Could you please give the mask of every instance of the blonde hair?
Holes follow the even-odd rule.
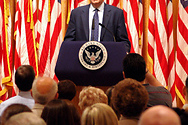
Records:
[[[111,107],[106,104],[102,103],[97,103],[93,105],[86,108],[83,113],[81,119],[81,125],[118,125],[118,119],[115,113]]]
[[[90,86],[83,88],[84,89],[80,92],[79,97],[79,104],[78,104],[81,110],[83,110],[87,107],[92,105],[96,103],[103,103],[108,104],[108,100],[107,96],[102,89],[97,88],[95,87]]]

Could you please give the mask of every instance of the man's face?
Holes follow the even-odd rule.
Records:
[[[93,7],[97,8],[105,1],[103,0],[90,0],[90,1],[93,6]]]

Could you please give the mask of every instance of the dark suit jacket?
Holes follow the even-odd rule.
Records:
[[[89,41],[89,9],[90,5],[86,5],[86,6],[79,7],[73,10],[71,13],[70,19],[67,31],[65,36],[64,41]],[[102,24],[113,33],[117,42],[123,42],[125,43],[125,47],[128,52],[130,52],[131,45],[129,39],[128,40],[127,30],[126,30],[124,17],[123,10],[120,9],[116,7],[106,4],[105,3],[104,8],[103,22]],[[102,28],[101,31],[100,41],[114,41],[113,35],[107,30],[104,28]]]

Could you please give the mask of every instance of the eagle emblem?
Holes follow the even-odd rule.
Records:
[[[97,51],[96,53],[92,52],[90,53],[89,51],[85,50],[85,52],[91,63],[92,64],[94,64],[96,60],[99,56],[101,52],[101,50]]]
[[[91,41],[84,43],[81,47],[79,51],[79,54],[78,54],[80,62],[84,67],[90,70],[96,70],[101,68],[102,67],[103,67],[107,60],[107,51],[103,44],[99,42],[95,41]]]

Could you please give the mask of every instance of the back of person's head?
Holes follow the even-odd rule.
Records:
[[[114,87],[115,86],[112,86],[108,88],[105,93],[107,95],[108,99],[108,105],[111,105],[111,101],[112,91]]]
[[[148,101],[148,93],[145,87],[139,82],[133,79],[127,78],[121,81],[117,84],[115,86],[113,90],[112,97],[112,103],[115,109],[119,111],[119,113],[123,115],[124,117],[129,118],[138,118],[141,114],[146,108]]]
[[[90,106],[96,103],[103,103],[108,104],[108,98],[107,96],[102,89],[90,86],[86,86],[88,87],[83,88],[79,95],[79,102],[78,104],[81,110],[83,110],[88,106]]]
[[[144,80],[145,78],[146,70],[146,66],[144,58],[140,55],[136,53],[130,53],[126,55],[123,61],[123,70],[125,78],[131,78],[136,80],[140,82]]]
[[[35,101],[36,102],[40,104],[44,104],[43,105],[47,103],[55,98],[56,98],[57,94],[58,88],[56,81],[55,82],[52,78],[48,77],[39,77],[35,79],[33,83],[32,90],[32,95]]]
[[[75,97],[76,93],[76,86],[73,81],[69,80],[61,80],[63,81],[59,81],[58,86],[58,91],[59,97],[57,98],[62,99],[66,99],[71,100]]]
[[[178,115],[175,111],[170,108],[166,106],[158,105],[159,106],[154,106],[149,108],[145,111],[142,114],[139,121],[138,125],[181,125],[180,119]]]
[[[186,103],[188,100],[188,75],[185,81],[185,86],[183,88],[183,93],[185,97]],[[187,108],[188,109],[186,106],[182,108]]]
[[[67,99],[64,99],[64,100],[67,104],[68,105],[70,110],[73,117],[74,125],[81,125],[81,120],[80,122],[81,117],[79,112],[77,108],[73,103],[73,102]]]
[[[33,82],[33,81],[35,78],[35,72],[32,66],[28,65],[20,65],[22,66],[18,67],[15,73],[15,83],[19,89],[19,90],[23,91],[27,91],[31,90]]]
[[[22,112],[32,112],[30,108],[29,109],[26,105],[20,104],[13,104],[9,106],[8,106],[4,111],[1,117],[1,125],[4,125],[8,119],[12,116]]]
[[[188,93],[188,75],[185,82],[185,85],[187,93]]]
[[[31,112],[22,112],[24,113],[20,113],[13,116],[9,118],[9,120],[4,124],[7,125],[46,125],[45,121],[41,118],[35,114]]]
[[[64,100],[56,99],[54,100],[53,100],[46,104],[46,106],[45,106],[41,115],[41,118],[45,119],[44,120],[47,124],[48,125],[73,125],[73,115],[72,117],[71,112],[67,104]]]
[[[87,107],[84,111],[81,118],[81,125],[118,125],[118,119],[115,113],[111,107],[106,104],[102,103],[96,103],[91,106]]]
[[[116,114],[119,120],[120,117],[120,115],[119,111],[116,110],[112,104],[111,99],[112,101],[112,92],[114,88],[114,86],[112,86],[108,88],[105,93],[107,95],[108,99],[108,104],[111,108],[112,106],[112,108]]]

